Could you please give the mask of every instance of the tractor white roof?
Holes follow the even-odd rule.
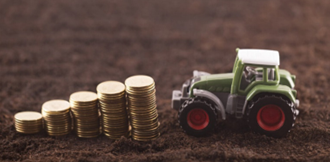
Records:
[[[274,50],[270,50],[254,49],[240,49],[238,52],[238,57],[243,63],[250,64],[265,65],[269,65],[274,66],[279,65],[280,61],[279,56],[279,52]]]

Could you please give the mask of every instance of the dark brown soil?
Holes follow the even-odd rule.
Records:
[[[274,1],[268,0],[204,1],[178,0],[170,1],[96,1],[68,0],[46,1],[42,0],[26,1],[2,0],[0,4],[0,155],[0,161],[15,160],[40,161],[210,161],[330,161],[330,155],[330,35],[329,0]],[[246,48],[258,48],[279,50],[281,55],[281,66],[297,76],[296,88],[301,102],[300,113],[295,126],[286,138],[276,139],[251,132],[243,122],[229,120],[220,125],[216,133],[208,137],[198,138],[186,135],[179,127],[177,121],[177,112],[170,107],[172,90],[179,89],[184,81],[190,78],[194,69],[216,73],[230,72],[236,55],[235,47]],[[115,141],[103,136],[91,139],[79,139],[73,133],[64,137],[50,137],[43,133],[32,135],[17,134],[13,125],[13,114],[26,110],[40,111],[42,103],[51,99],[67,99],[71,93],[81,90],[95,90],[97,84],[106,80],[116,80],[123,81],[128,77],[136,74],[147,74],[155,79],[157,87],[157,101],[161,125],[161,137],[151,142],[139,142],[124,138]]]

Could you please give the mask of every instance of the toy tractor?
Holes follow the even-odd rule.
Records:
[[[211,133],[214,129],[219,121],[226,120],[227,116],[232,116],[238,119],[245,119],[252,130],[269,136],[278,137],[282,137],[286,135],[294,125],[295,119],[299,112],[296,108],[300,105],[297,99],[297,92],[294,88],[295,76],[290,74],[287,70],[279,69],[279,52],[271,50],[249,49],[237,49],[237,56],[233,68],[232,73],[218,74],[210,74],[205,72],[193,71],[193,77],[185,82],[182,86],[182,90],[174,90],[172,96],[172,108],[178,110],[179,125],[187,134],[195,136],[203,136]]]

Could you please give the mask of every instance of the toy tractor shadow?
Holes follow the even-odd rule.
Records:
[[[218,122],[217,127],[215,129],[215,133],[218,134],[225,134],[223,133],[227,132],[231,134],[235,133],[240,134],[246,133],[248,132],[252,132],[246,120],[245,119],[239,120],[238,120],[234,117],[228,117],[228,119],[227,120]]]

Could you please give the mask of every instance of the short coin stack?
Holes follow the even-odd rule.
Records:
[[[70,100],[70,104],[71,108],[74,118],[74,129],[78,137],[86,138],[90,138],[97,137],[100,133],[100,124],[99,113],[97,103],[98,101],[97,94],[93,92],[87,91],[80,91],[72,94],[71,93]]]
[[[126,86],[122,83],[117,81],[106,81],[101,83],[97,86],[97,90],[100,107],[101,110],[103,133],[107,136],[112,139],[118,139],[122,136],[128,137],[129,135],[129,129],[128,116],[126,108],[125,87]]]
[[[71,123],[70,108],[70,104],[68,101],[64,100],[52,100],[45,102],[42,106],[42,115],[44,120],[45,128],[47,132],[50,136],[60,136],[68,134],[71,130],[72,126]]]
[[[39,112],[29,111],[23,111],[25,112],[20,112],[16,114],[15,115],[15,127],[17,132],[27,134],[32,134],[40,132],[42,129],[42,116]]]
[[[128,102],[128,105],[132,127],[132,139],[139,141],[146,141],[155,139],[159,136],[159,132],[158,127],[159,129],[158,115],[156,107],[155,84],[153,78],[143,75],[136,75],[131,77],[127,78],[125,82]]]

